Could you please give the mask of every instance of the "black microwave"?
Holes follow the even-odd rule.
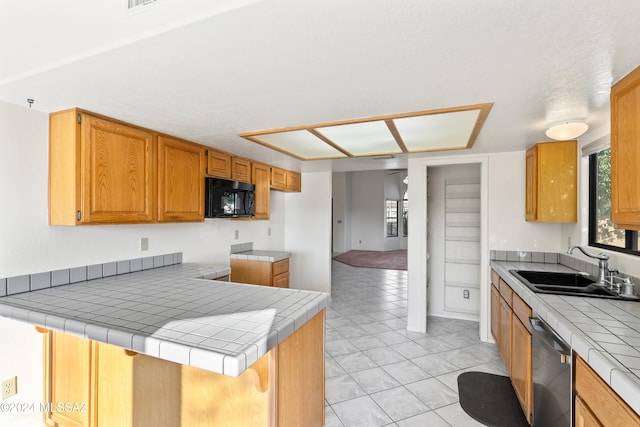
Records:
[[[253,216],[255,213],[255,185],[246,183],[215,178],[205,177],[205,218],[232,218]]]

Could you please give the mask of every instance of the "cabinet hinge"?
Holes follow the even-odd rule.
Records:
[[[82,123],[82,116],[79,112],[77,115],[77,123],[80,124]]]
[[[77,211],[76,216],[77,220],[80,221],[81,219],[81,211]]]

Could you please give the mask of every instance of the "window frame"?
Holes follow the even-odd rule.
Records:
[[[398,213],[399,205],[399,201],[394,199],[387,199],[385,202],[385,234],[387,238],[395,238],[399,237],[399,211]],[[389,203],[395,203],[395,217],[389,215]],[[395,220],[395,234],[389,234],[389,225],[394,222],[389,220]]]
[[[588,198],[588,242],[589,246],[616,252],[640,256],[640,250],[638,250],[638,231],[634,230],[625,230],[625,246],[623,247],[605,244],[596,241],[597,235],[597,197],[596,199],[598,167],[597,157],[602,150],[597,152],[593,153],[588,156],[589,163],[588,170],[588,189],[589,193]]]

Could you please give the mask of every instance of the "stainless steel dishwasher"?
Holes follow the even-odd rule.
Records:
[[[532,327],[533,401],[534,408],[532,425],[536,427],[571,427],[572,417],[572,365],[571,348],[552,328],[541,319],[537,318],[534,314],[530,321]]]

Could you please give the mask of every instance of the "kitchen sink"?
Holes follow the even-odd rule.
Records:
[[[595,278],[584,273],[569,273],[538,271],[518,270],[510,270],[511,275],[512,274],[533,291],[537,293],[568,295],[603,298],[618,299],[627,299],[597,284]]]

